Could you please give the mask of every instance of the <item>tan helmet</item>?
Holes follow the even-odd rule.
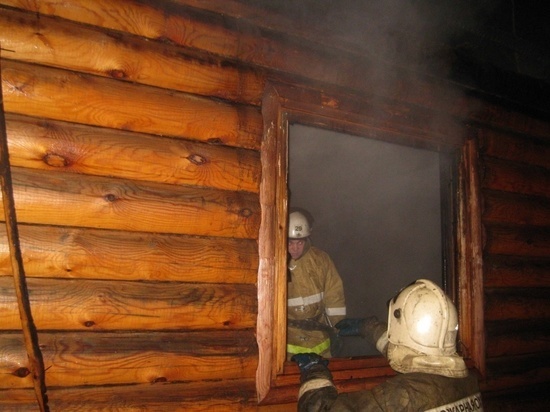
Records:
[[[405,288],[390,301],[388,317],[388,341],[396,346],[403,346],[428,355],[443,356],[450,356],[456,353],[456,340],[458,329],[458,318],[456,309],[453,303],[440,287],[430,280],[420,279]]]
[[[298,212],[292,212],[289,216],[289,221],[288,238],[293,239],[300,239],[309,237],[311,234],[311,228],[309,223],[306,217],[302,213]]]

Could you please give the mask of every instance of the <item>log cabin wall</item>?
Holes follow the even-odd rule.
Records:
[[[548,395],[549,317],[550,309],[548,288],[549,284],[550,263],[548,259],[550,248],[550,144],[547,137],[538,137],[490,128],[479,130],[478,138],[481,169],[480,177],[482,200],[482,219],[484,234],[484,278],[486,365],[485,387],[495,392],[486,395],[487,401],[493,408],[503,410],[524,409],[545,410],[550,404]]]
[[[0,11],[0,41],[2,48],[2,80],[17,218],[31,305],[47,374],[46,381],[49,410],[208,410],[220,405],[229,410],[256,406],[255,379],[258,353],[255,335],[257,300],[260,159],[259,150],[263,129],[259,105],[263,87],[263,75],[172,41],[188,23],[186,16],[168,16],[160,9],[137,2],[42,2],[3,2]],[[0,369],[0,410],[38,410],[22,334],[5,233],[2,229]],[[197,49],[201,41],[212,42],[198,31]]]
[[[360,96],[368,93],[369,83],[355,81],[362,68],[349,50],[316,47],[301,36],[251,22],[251,15],[235,1],[110,1],[0,0],[0,38],[3,95],[19,235],[32,310],[45,368],[49,410],[258,410],[256,383],[259,354],[257,336],[259,251],[262,121],[261,104],[268,77],[294,84],[342,89]],[[478,99],[465,99],[448,106],[449,115],[468,125],[477,149],[484,242],[485,355],[483,388],[488,411],[528,404],[533,409],[543,406],[550,376],[548,371],[549,203],[549,122]],[[2,231],[0,263],[0,410],[34,411],[38,408],[18,311],[7,237]],[[416,80],[420,93],[390,93],[385,97],[399,107],[414,107],[428,114],[441,108],[431,93],[439,84]],[[407,123],[407,114],[397,114],[397,120]]]

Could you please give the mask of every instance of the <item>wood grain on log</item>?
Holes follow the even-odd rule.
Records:
[[[485,317],[486,321],[506,320],[548,319],[550,312],[550,301],[546,290],[538,288],[517,288],[513,289],[485,289]]]
[[[259,104],[264,85],[264,79],[260,72],[236,66],[227,62],[201,60],[195,56],[184,54],[182,48],[164,43],[148,41],[142,37],[138,37],[123,33],[118,33],[41,15],[11,10],[3,10],[0,14],[0,26],[4,29],[0,33],[0,42],[4,48],[14,52],[2,57],[48,66],[60,67],[77,72],[81,72],[195,94],[217,97],[255,105]],[[96,5],[88,2],[90,9]],[[108,8],[114,8],[112,2]]]
[[[257,196],[253,194],[206,189],[113,179],[58,172],[50,172],[46,173],[34,170],[13,168],[14,193],[19,223],[29,223],[150,232],[242,238],[256,238],[259,225],[260,214]]]
[[[484,262],[484,279],[485,287],[493,288],[502,287],[508,287],[513,288],[517,287],[538,288],[550,287],[550,260],[545,258],[538,259],[527,257],[523,258],[501,255],[490,255],[485,257]]]
[[[550,329],[550,317],[543,319],[536,319],[504,321],[492,321],[486,323],[487,345],[487,356],[492,358],[506,356],[548,352],[550,348],[550,344],[548,341],[548,332]]]
[[[183,138],[224,145],[255,149],[259,149],[262,130],[262,120],[258,109],[251,106],[232,105],[225,102],[144,85],[140,86],[123,81],[6,60],[3,66],[3,80],[5,111],[13,113],[145,133]]]
[[[484,189],[498,190],[502,191],[535,196],[550,197],[550,170],[544,168],[497,160],[493,160],[485,159],[481,184]]]
[[[506,255],[522,257],[544,258],[550,256],[550,233],[546,227],[541,228],[493,225],[486,225],[485,245],[485,249],[484,253],[492,255]]]
[[[539,227],[550,226],[550,197],[532,196],[519,195],[507,192],[485,191],[483,194],[483,213],[482,218],[484,223],[520,225]]]
[[[229,238],[211,238],[181,235],[88,229],[70,227],[19,225],[21,247],[27,277],[67,278],[117,280],[146,280],[215,283],[232,283],[255,284],[257,280],[258,254],[256,240]],[[11,271],[9,264],[8,250],[0,247],[0,274],[9,275]],[[0,244],[6,244],[6,235],[0,230]]]
[[[59,170],[85,174],[122,178],[180,185],[187,185],[259,193],[260,167],[259,153],[251,150],[212,145],[180,139],[163,138],[156,136],[62,122],[41,120],[24,116],[7,114],[7,121],[11,165],[46,170]]]
[[[49,387],[68,387],[90,385],[94,386],[127,384],[176,382],[253,377],[257,366],[257,353],[253,329],[237,331],[233,330],[201,332],[168,332],[158,331],[154,334],[140,332],[116,333],[108,332],[100,333],[84,332],[40,333],[40,343],[47,372],[47,382]],[[0,389],[32,387],[31,376],[22,372],[29,366],[21,335],[3,333],[0,337],[0,372],[4,378],[0,382]]]
[[[54,279],[28,278],[28,287],[37,330],[88,330],[101,331],[124,330],[177,330],[222,329],[227,330],[252,328],[256,326],[257,306],[257,293],[255,285],[232,285],[190,284],[170,282],[150,282],[106,281],[75,279]],[[16,330],[21,329],[13,283],[10,277],[0,277],[0,312],[2,317],[1,330]]]
[[[78,411],[111,412],[116,410],[123,411],[160,411],[168,409],[172,412],[202,411],[204,412],[222,410],[239,412],[258,411],[255,396],[254,379],[228,379],[223,381],[214,380],[167,383],[163,382],[127,385],[119,385],[90,387],[56,388],[51,389],[49,403],[53,411]],[[13,405],[14,410],[19,412],[36,411],[36,405],[28,405],[28,390],[22,389],[13,389],[5,391],[0,391],[0,396],[4,396],[7,402],[2,402],[2,407],[9,401],[8,408]]]
[[[480,152],[486,156],[535,166],[539,166],[550,169],[550,140],[536,139],[532,139],[525,135],[513,135],[488,129],[480,129],[478,134],[480,142]]]

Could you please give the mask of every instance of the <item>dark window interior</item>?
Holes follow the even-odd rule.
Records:
[[[438,152],[390,143],[297,124],[289,125],[288,166],[289,208],[297,207],[307,209],[313,217],[312,243],[327,252],[332,258],[344,282],[348,317],[374,316],[386,320],[386,302],[404,286],[419,278],[426,278],[444,286],[443,232],[442,219],[446,214],[442,212],[441,157]],[[341,351],[334,356],[342,357],[380,354],[361,338],[343,338]]]

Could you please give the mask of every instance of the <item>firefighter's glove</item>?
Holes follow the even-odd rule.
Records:
[[[361,336],[367,338],[373,335],[373,328],[380,324],[380,323],[376,317],[372,316],[372,317],[353,319],[355,318],[343,319],[334,326],[338,329],[338,336],[342,337],[345,336]]]
[[[344,319],[338,322],[335,326],[338,330],[338,336],[362,336],[363,319],[356,319],[350,318],[348,319]]]
[[[329,361],[318,355],[314,353],[301,353],[292,356],[291,360],[297,363],[301,373],[303,375],[311,368],[316,365],[320,364],[326,367],[328,365]]]

